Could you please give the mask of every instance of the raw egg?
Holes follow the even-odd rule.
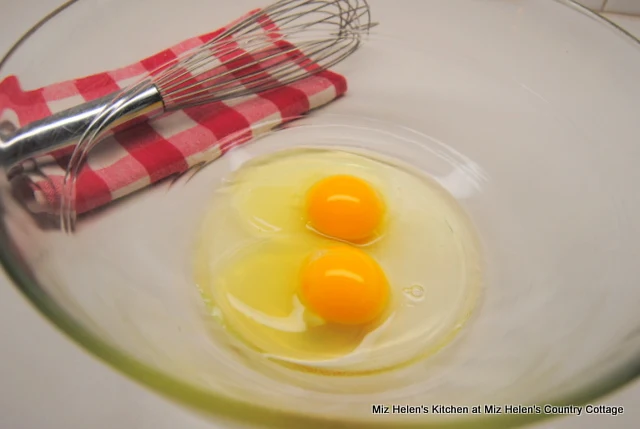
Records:
[[[345,241],[360,242],[372,237],[382,222],[385,210],[383,201],[373,187],[366,181],[352,175],[335,175],[323,179],[317,182],[307,193],[307,210],[310,226],[322,234]]]
[[[433,353],[449,341],[469,316],[478,295],[481,279],[479,246],[472,225],[456,201],[435,181],[402,163],[363,152],[321,149],[289,149],[252,159],[235,170],[214,193],[209,211],[205,217],[196,251],[195,279],[211,311],[228,331],[244,345],[247,353],[257,353],[279,362],[314,371],[367,372],[391,368]]]
[[[350,325],[358,325],[370,322],[379,317],[384,310],[388,300],[389,288],[384,272],[373,258],[363,251],[349,246],[341,246],[315,251],[303,265],[301,279],[301,294],[304,302],[310,310],[328,322]]]

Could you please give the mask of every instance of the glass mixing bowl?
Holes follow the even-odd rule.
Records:
[[[635,220],[639,212],[640,105],[640,43],[624,31],[570,1],[370,0],[374,20],[380,22],[363,48],[336,69],[350,80],[347,95],[329,106],[216,161],[191,178],[160,185],[80,218],[75,234],[63,233],[50,218],[32,212],[17,188],[1,178],[0,259],[15,283],[43,314],[85,348],[119,370],[163,394],[230,425],[294,428],[345,428],[510,427],[549,417],[553,414],[372,414],[372,405],[581,404],[591,402],[634,378],[640,370],[640,263],[640,231]],[[212,190],[226,172],[253,156],[292,146],[336,144],[348,147],[364,147],[399,159],[437,179],[466,209],[481,238],[485,264],[483,296],[471,320],[452,344],[429,358],[389,373],[348,377],[309,375],[295,383],[273,369],[254,365],[219,334],[220,327],[206,315],[192,278],[190,253]],[[16,75],[25,90],[129,64],[194,35],[207,33],[262,3],[258,1],[75,0],[42,23],[1,63],[0,76]],[[1,112],[4,132],[21,124],[6,110]]]

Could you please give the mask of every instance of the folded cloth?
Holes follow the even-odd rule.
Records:
[[[343,94],[347,88],[345,77],[330,71],[323,72],[279,88],[229,101],[217,102],[168,113],[159,118],[111,135],[90,152],[87,162],[77,178],[75,208],[77,213],[83,213],[104,205],[168,177],[183,173],[195,165],[215,159],[227,151],[309,111],[326,104]],[[10,118],[22,126],[78,104],[98,98],[127,87],[178,56],[209,41],[234,23],[214,32],[192,38],[134,64],[114,70],[50,85],[39,89],[23,91],[16,76],[9,76],[0,83],[0,118]],[[38,174],[30,174],[29,185],[38,206],[47,211],[59,210],[64,175],[71,155],[68,150],[56,152],[37,159]]]

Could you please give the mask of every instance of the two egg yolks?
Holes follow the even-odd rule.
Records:
[[[303,267],[301,277],[301,295],[304,302],[309,309],[328,322],[346,325],[357,325],[371,322],[381,315],[385,308],[389,297],[389,286],[384,272],[375,260],[362,250],[344,244],[317,251],[309,257]],[[326,178],[316,183],[307,194],[307,216],[311,227],[321,234],[343,241],[357,243],[372,237],[381,223],[384,215],[385,207],[377,193],[368,182],[352,176],[340,175]]]

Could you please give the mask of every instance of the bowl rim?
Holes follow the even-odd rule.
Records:
[[[411,422],[377,422],[351,419],[338,422],[333,419],[274,409],[227,397],[190,384],[156,369],[133,357],[94,334],[79,323],[39,287],[38,283],[28,269],[21,269],[23,263],[12,250],[12,240],[5,224],[0,223],[0,263],[14,285],[40,313],[60,331],[86,351],[117,371],[126,375],[143,386],[198,412],[217,418],[264,427],[275,427],[285,429],[298,429],[303,426],[313,429],[336,428],[362,429],[381,428],[407,429],[450,428],[506,428],[541,422],[556,417],[548,414],[516,415],[496,415],[453,421]],[[629,365],[619,368],[603,381],[596,380],[582,390],[552,404],[561,406],[586,404],[618,389],[640,376],[640,356]],[[628,38],[640,47],[640,40],[626,30],[602,15],[589,9],[573,0],[553,0],[557,3],[589,17],[600,24],[616,29],[620,37]],[[67,0],[36,23],[13,44],[0,60],[0,71],[20,46],[50,20],[80,0]]]

